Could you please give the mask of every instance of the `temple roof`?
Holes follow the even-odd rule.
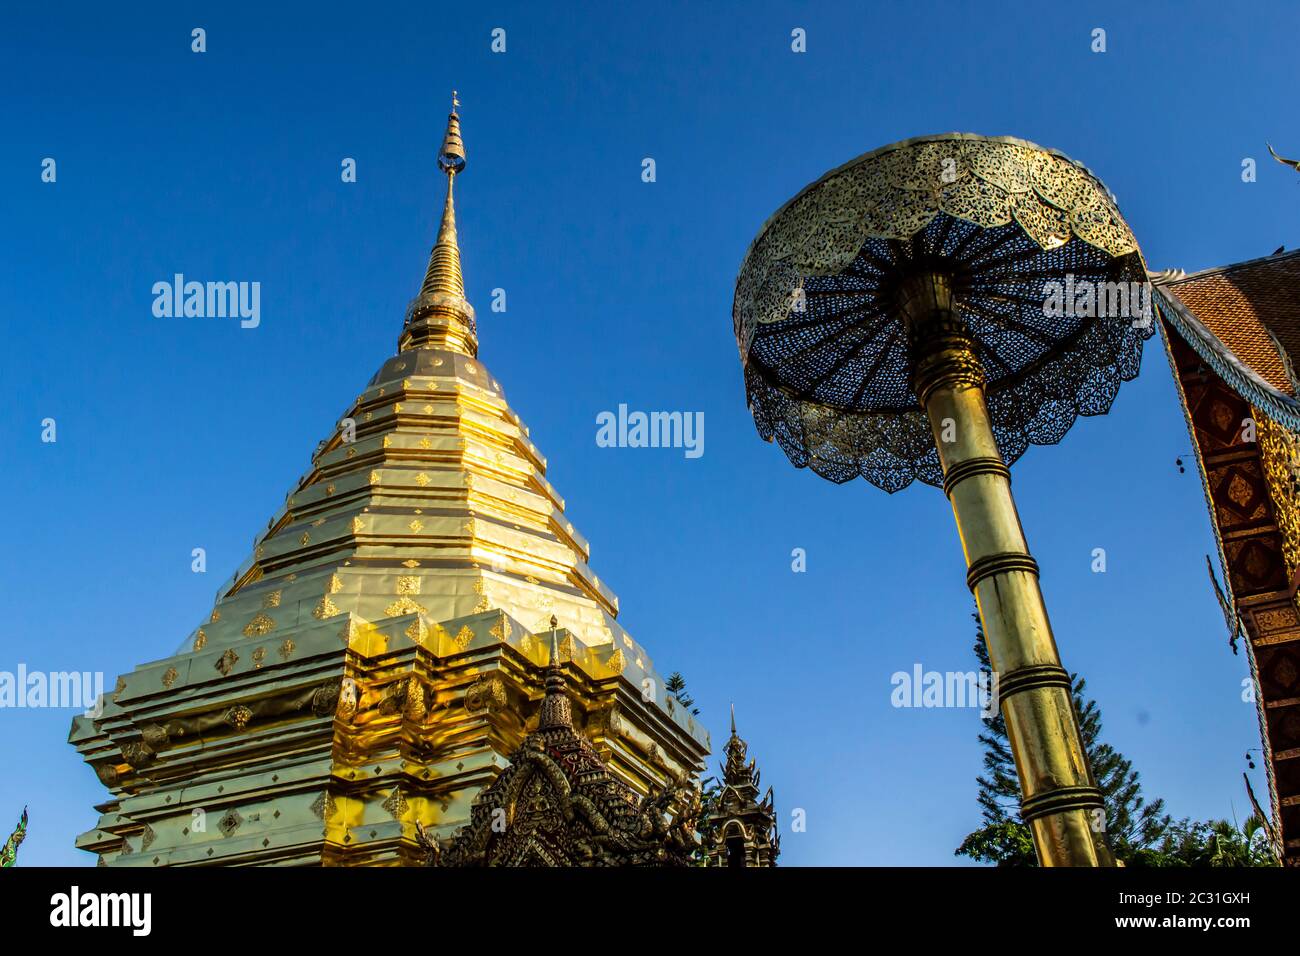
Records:
[[[1280,423],[1300,429],[1300,410],[1294,370],[1300,359],[1300,250],[1204,270],[1188,275],[1176,270],[1153,275],[1163,315],[1207,364],[1235,390]]]
[[[708,854],[714,865],[774,866],[780,852],[780,841],[776,819],[773,790],[770,786],[760,800],[760,775],[754,759],[748,759],[748,745],[737,733],[734,704],[731,713],[730,735],[724,749],[723,777],[706,818],[708,828],[712,834]],[[736,837],[742,841],[743,847],[735,847],[732,842]]]
[[[1300,721],[1294,711],[1297,662],[1296,574],[1300,564],[1300,522],[1294,480],[1300,417],[1295,365],[1300,356],[1300,252],[1281,253],[1187,275],[1177,270],[1152,275],[1157,304],[1166,326],[1169,359],[1195,449],[1196,463],[1206,499],[1225,585],[1220,587],[1208,555],[1207,568],[1227,625],[1234,654],[1239,635],[1247,635],[1256,710],[1265,751],[1273,821],[1281,826],[1280,842],[1293,854],[1300,848],[1300,818],[1294,811],[1300,779],[1287,757],[1296,753]]]
[[[537,726],[510,756],[510,765],[474,801],[470,823],[458,832],[444,850],[420,827],[420,838],[435,866],[688,866],[696,846],[695,828],[700,807],[698,788],[688,780],[673,781],[643,798],[609,771],[591,743],[574,727],[559,644],[552,630],[551,650]]]

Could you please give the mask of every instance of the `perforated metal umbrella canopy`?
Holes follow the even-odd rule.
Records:
[[[1107,190],[1090,171],[1061,154],[1018,139],[955,133],[907,140],[868,153],[821,177],[770,218],[749,248],[737,279],[733,315],[750,407],[761,437],[778,442],[793,464],[840,483],[859,476],[892,493],[917,480],[937,486],[944,480],[930,424],[909,382],[908,334],[896,303],[901,282],[919,272],[939,272],[951,278],[954,307],[972,339],[983,367],[989,416],[999,449],[1009,465],[1030,445],[1058,443],[1078,417],[1108,412],[1121,382],[1137,376],[1143,341],[1153,333],[1145,266],[1136,242]]]

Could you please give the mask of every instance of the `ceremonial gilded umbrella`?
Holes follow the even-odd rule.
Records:
[[[1101,181],[1064,155],[1012,138],[949,134],[903,141],[857,158],[804,189],[765,224],[744,258],[737,281],[733,315],[750,407],[761,436],[778,443],[793,463],[839,483],[859,476],[892,493],[917,480],[944,488],[953,508],[985,634],[1022,790],[1022,817],[1030,824],[1043,865],[1099,865],[1111,859],[1100,838],[1102,799],[1087,764],[1070,695],[1070,677],[1062,667],[1011,490],[1009,468],[1029,445],[1058,443],[1077,417],[1107,412],[1122,381],[1137,375],[1143,341],[1153,330],[1145,268],[1135,240]]]

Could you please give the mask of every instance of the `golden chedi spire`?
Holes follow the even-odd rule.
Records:
[[[460,130],[457,96],[453,91],[453,102],[444,139],[437,158],[438,167],[447,175],[447,191],[442,218],[420,291],[408,308],[403,332],[398,347],[403,351],[420,348],[442,349],[477,356],[477,343],[474,311],[466,299],[456,229],[453,193],[455,177],[466,167],[466,154]]]
[[[508,835],[494,831],[492,807],[524,763],[549,773],[556,760],[569,770],[538,785],[553,808],[569,807],[568,791],[595,801],[619,846],[642,854],[678,852],[638,834],[661,834],[664,801],[685,801],[676,794],[639,804],[665,782],[699,772],[711,742],[693,714],[642,688],[666,686],[648,651],[618,624],[618,597],[590,566],[591,546],[565,513],[565,502],[546,477],[547,461],[499,383],[474,354],[473,313],[463,294],[450,189],[466,157],[453,111],[438,162],[450,180],[445,212],[398,353],[386,357],[329,431],[224,585],[209,616],[180,639],[175,653],[126,672],[94,713],[77,715],[69,739],[109,789],[92,828],[76,839],[106,865],[400,865],[423,855],[413,826],[441,840],[487,814],[478,833],[527,859],[533,834],[548,845],[554,816],[520,827],[533,791],[521,791]],[[566,852],[603,843],[576,817]],[[473,799],[508,767],[520,766],[476,811]],[[601,721],[598,755],[575,728]],[[535,742],[558,740],[570,750],[550,759]],[[193,811],[206,810],[207,833],[194,834]],[[524,719],[538,728],[520,750]],[[231,800],[215,808],[210,795],[223,788]]]

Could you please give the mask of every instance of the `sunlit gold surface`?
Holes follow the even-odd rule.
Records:
[[[1077,314],[1066,321],[1045,307],[1046,280],[1084,277],[1090,282],[1142,282],[1147,277],[1138,245],[1105,186],[1084,167],[1057,152],[1009,138],[947,133],[890,144],[834,169],[801,191],[768,220],[748,249],[737,278],[732,317],[745,375],[746,396],[760,437],[777,443],[792,463],[839,484],[862,478],[892,494],[916,480],[943,487],[952,502],[1001,695],[1023,793],[1021,816],[1030,824],[1044,864],[1095,865],[1109,860],[1104,840],[1093,838],[1090,823],[1104,829],[1101,796],[1091,779],[1072,706],[1069,677],[1061,666],[1011,493],[1008,466],[1032,444],[1057,443],[1079,416],[1105,413],[1122,383],[1137,374],[1143,341],[1152,330],[1124,315]]]
[[[466,155],[461,136],[459,116],[453,107],[437,163],[447,177],[447,189],[441,221],[419,294],[408,307],[405,329],[398,346],[403,351],[420,348],[441,348],[475,358],[478,349],[474,310],[466,299],[457,233],[453,195],[455,178],[466,168]]]
[[[391,865],[422,860],[414,825],[447,838],[468,820],[471,800],[494,779],[536,720],[547,653],[543,630],[565,648],[574,718],[614,774],[640,793],[701,768],[710,743],[706,730],[669,695],[646,650],[617,623],[618,599],[588,566],[590,547],[565,514],[565,503],[546,479],[546,462],[492,374],[477,360],[470,308],[463,295],[450,196],[428,274],[436,280],[412,304],[397,355],[386,361],[313,454],[310,466],[253,542],[248,558],[221,588],[213,612],[170,657],[140,665],[119,679],[100,716],[76,718],[69,738],[110,791],[95,827],[77,839],[105,865]],[[465,156],[454,114],[439,162],[451,176]]]
[[[829,172],[795,196],[767,221],[749,248],[737,279],[734,320],[743,360],[747,360],[747,345],[756,324],[785,321],[789,314],[790,292],[801,275],[832,275],[849,265],[869,236],[907,240],[942,213],[989,228],[1015,222],[1044,249],[1055,248],[1076,237],[1117,257],[1136,251],[1137,243],[1109,196],[1086,168],[1057,152],[1014,138],[952,133],[894,143],[865,154]]]
[[[1001,704],[1028,817],[1036,805],[1056,803],[1061,806],[1030,821],[1040,860],[1046,866],[1097,866],[1108,860],[1092,839],[1092,809],[1101,807],[1101,795],[1093,783],[1083,748],[1068,685],[1010,487],[1009,474],[998,452],[985,403],[979,363],[954,314],[946,278],[922,275],[905,287],[899,301],[914,337],[914,385],[929,418],[948,483],[947,487],[968,567],[976,580],[974,590],[993,669],[998,674],[1004,695]]]
[[[940,487],[944,478],[926,414],[907,384],[910,368],[896,303],[897,285],[916,269],[946,272],[953,277],[957,310],[979,340],[991,420],[1005,463],[1015,462],[1030,445],[1057,443],[1079,415],[1100,415],[1110,407],[1122,382],[1135,377],[1151,324],[1133,323],[1127,315],[1052,316],[1042,306],[1046,280],[1143,283],[1146,274],[1136,242],[1103,184],[1078,164],[1052,150],[1004,137],[946,134],[898,142],[863,155],[808,185],[766,222],[746,254],[737,277],[732,317],[745,377],[746,396],[759,436],[778,445],[793,464],[840,484],[861,478],[893,494],[916,480]]]

